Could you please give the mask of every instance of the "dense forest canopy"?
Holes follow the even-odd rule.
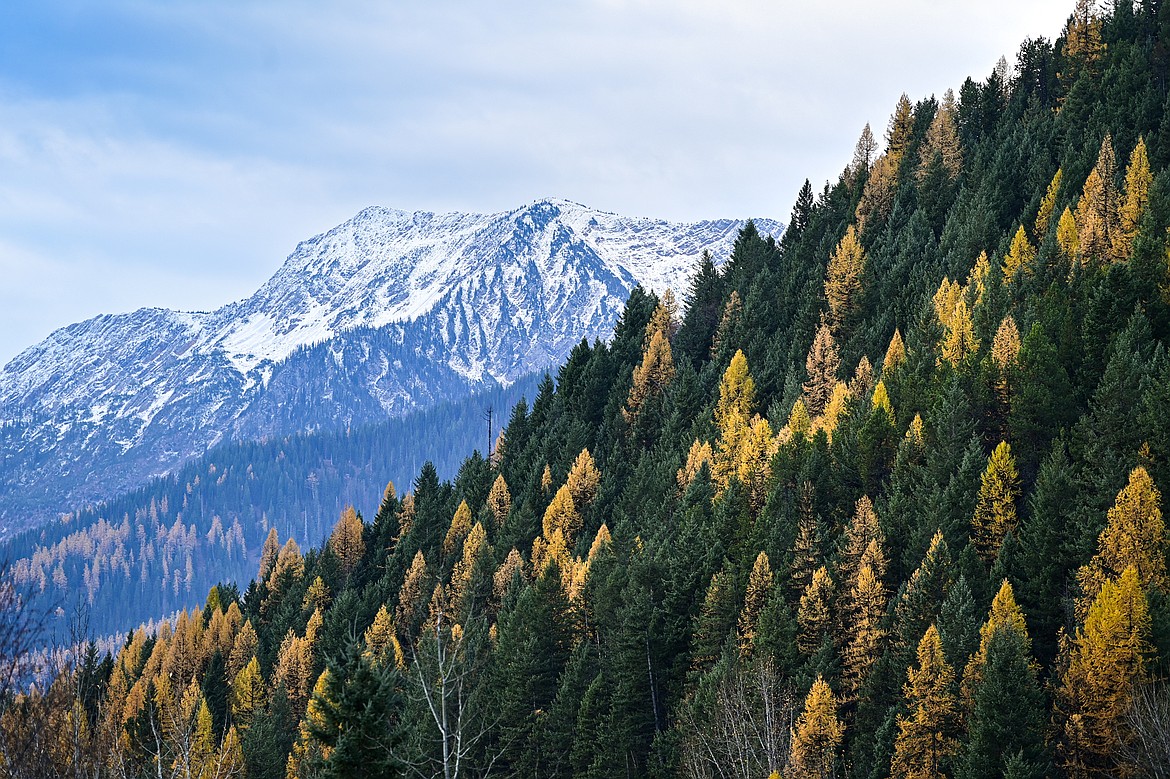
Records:
[[[1030,40],[983,81],[967,80],[954,94],[897,102],[881,146],[867,126],[842,177],[816,194],[806,182],[779,242],[745,228],[722,272],[704,260],[682,301],[634,290],[610,343],[582,343],[530,401],[516,404],[492,458],[472,457],[448,483],[428,464],[406,489],[388,488],[373,517],[343,510],[326,545],[308,551],[274,529],[248,587],[215,586],[203,606],[151,630],[137,629],[109,656],[91,644],[62,663],[55,678],[6,698],[0,721],[0,771],[13,775],[261,777],[371,776],[668,777],[1071,777],[1168,775],[1170,592],[1161,494],[1170,487],[1170,269],[1167,250],[1170,221],[1170,5],[1119,1],[1106,13],[1081,0],[1058,41]]]

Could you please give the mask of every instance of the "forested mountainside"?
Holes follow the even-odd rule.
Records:
[[[261,442],[222,445],[174,473],[116,499],[80,510],[59,521],[0,543],[0,555],[20,589],[31,594],[29,608],[55,614],[44,627],[48,636],[65,639],[78,606],[84,608],[90,632],[100,637],[201,604],[208,590],[218,582],[246,582],[254,575],[266,534],[274,528],[282,538],[293,536],[312,546],[323,542],[340,512],[349,505],[375,512],[388,483],[408,485],[429,460],[440,478],[454,478],[462,469],[487,468],[481,453],[489,451],[487,408],[494,409],[493,430],[500,431],[513,404],[534,393],[540,377],[531,374],[508,386],[384,422],[333,433],[302,434]]]
[[[898,100],[881,149],[867,128],[844,175],[819,193],[803,188],[781,241],[744,228],[726,269],[700,268],[680,320],[669,301],[635,289],[610,343],[580,344],[533,398],[514,407],[497,458],[443,482],[426,466],[412,484],[387,493],[372,517],[344,510],[324,547],[307,551],[274,533],[266,540],[256,578],[247,588],[214,587],[205,605],[155,629],[130,632],[116,654],[82,651],[49,682],[9,700],[0,721],[5,770],[16,775],[220,776],[819,777],[1166,776],[1170,603],[1162,493],[1170,482],[1170,274],[1168,270],[1170,5],[1118,1],[1108,14],[1081,0],[1060,39],[1026,41],[1012,65],[937,99]]]
[[[638,284],[660,291],[685,287],[695,263],[705,250],[724,262],[744,220],[721,219],[684,224],[605,213],[563,200],[544,200],[496,214],[407,212],[371,206],[336,228],[301,243],[272,278],[248,298],[207,313],[146,309],[127,314],[100,316],[59,330],[0,368],[0,538],[40,524],[78,506],[111,499],[175,469],[220,443],[253,441],[310,431],[339,432],[509,384],[522,376],[560,363],[580,339],[608,338],[630,290]],[[781,224],[760,219],[761,231],[780,234]]]

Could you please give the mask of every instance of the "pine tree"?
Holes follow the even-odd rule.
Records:
[[[793,728],[789,765],[785,775],[789,779],[826,779],[835,775],[840,747],[844,737],[845,728],[838,715],[838,700],[822,677],[818,677],[806,697],[804,709]]]
[[[1091,561],[1076,572],[1081,594],[1078,604],[1078,614],[1084,616],[1106,580],[1118,577],[1122,571],[1132,566],[1136,570],[1141,587],[1156,589],[1164,593],[1170,592],[1170,576],[1167,572],[1166,559],[1168,550],[1165,526],[1160,508],[1161,495],[1144,467],[1139,466],[1130,473],[1127,485],[1119,492],[1113,507],[1108,510],[1106,527],[1099,536],[1097,553]]]
[[[738,622],[738,646],[742,657],[751,657],[757,632],[760,614],[773,585],[773,576],[768,557],[765,552],[761,551],[755,561],[749,577],[747,589]]]
[[[820,528],[813,507],[812,485],[807,482],[800,484],[798,499],[798,522],[797,533],[792,551],[792,562],[790,572],[790,580],[793,595],[798,598],[802,595],[812,582],[814,573],[820,565],[822,554]]]
[[[951,689],[954,682],[954,672],[945,659],[937,628],[932,624],[926,631],[917,648],[917,667],[909,668],[904,693],[908,714],[897,718],[898,731],[890,775],[896,779],[931,779],[945,776],[945,766],[958,749],[959,745],[956,735],[958,720],[958,703]]]
[[[1001,442],[992,453],[982,477],[978,500],[972,522],[972,542],[982,558],[989,563],[996,557],[1006,535],[1015,529],[1017,524],[1016,503],[1020,496],[1019,475],[1008,442]]]
[[[1136,568],[1131,566],[1125,570],[1117,581],[1105,580],[1072,644],[1057,695],[1061,734],[1057,753],[1065,770],[1072,777],[1129,775],[1120,761],[1122,747],[1129,737],[1123,719],[1134,689],[1146,676],[1146,658],[1149,652],[1150,618],[1146,597],[1140,585]]]
[[[353,507],[349,506],[342,513],[332,532],[329,541],[330,548],[337,557],[346,576],[350,575],[361,560],[365,552],[363,537],[364,526]]]
[[[866,257],[856,230],[850,225],[829,260],[825,281],[824,292],[829,308],[828,322],[832,329],[839,330],[852,312],[858,308],[858,296],[861,290],[861,278],[865,268]]]
[[[809,379],[803,386],[805,406],[811,416],[815,417],[824,413],[832,397],[840,366],[839,353],[827,322],[822,321],[806,360],[806,369]]]
[[[991,779],[1005,775],[1009,762],[1019,755],[1017,770],[1025,770],[1038,779],[1046,774],[1044,750],[1044,700],[1037,677],[1037,667],[1031,657],[1031,643],[1025,627],[1022,613],[1015,604],[1010,585],[1005,581],[995,599],[988,620],[980,629],[980,645],[976,655],[967,666],[963,685],[968,737],[957,774],[961,779]]]

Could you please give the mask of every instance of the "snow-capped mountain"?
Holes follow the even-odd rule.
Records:
[[[407,212],[371,206],[336,228],[301,243],[271,279],[249,298],[206,313],[150,309],[95,318],[60,329],[0,369],[0,534],[29,519],[42,518],[131,488],[226,440],[245,440],[375,421],[467,393],[560,362],[580,339],[608,338],[632,287],[684,289],[703,249],[724,261],[744,221],[727,219],[683,224],[604,213],[567,201],[547,200],[501,214]],[[761,233],[780,234],[781,224],[763,218],[755,221]]]

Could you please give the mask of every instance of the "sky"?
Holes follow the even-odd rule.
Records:
[[[567,198],[605,211],[675,220],[760,216],[786,220],[804,178],[817,189],[838,177],[867,121],[880,139],[900,93],[917,100],[989,75],[1001,55],[1011,61],[1024,38],[1057,37],[1073,5],[1072,0],[880,0],[813,3],[784,0],[497,0],[493,2],[377,0],[102,0],[5,0],[0,6],[0,365],[61,326],[96,315],[152,306],[205,311],[247,296],[274,272],[298,243],[375,204],[410,210],[499,212],[546,197]]]

